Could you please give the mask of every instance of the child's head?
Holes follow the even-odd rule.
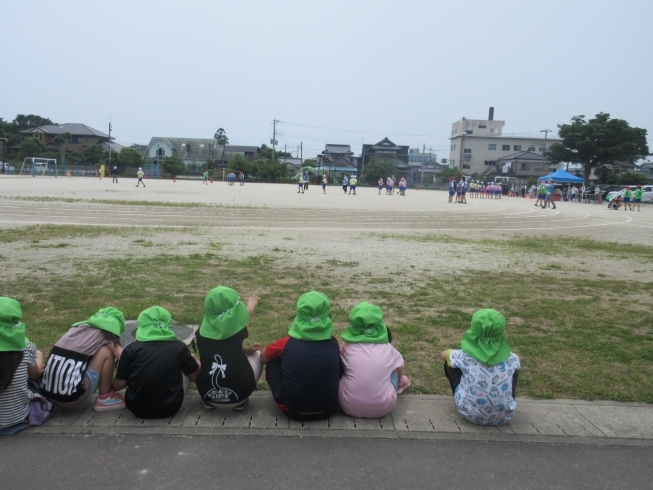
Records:
[[[471,357],[480,362],[487,365],[493,365],[505,361],[510,355],[511,350],[510,346],[504,337],[506,322],[505,317],[500,313],[493,309],[482,309],[477,311],[472,315],[471,327],[464,335],[461,343],[461,347],[464,352]]]
[[[311,291],[300,296],[297,302],[297,315],[289,331],[289,335],[294,338],[300,340],[318,341],[331,339],[333,331],[333,325],[330,315],[330,300],[323,294],[315,291]]]
[[[249,313],[245,305],[240,302],[238,294],[233,289],[223,286],[219,286],[209,291],[206,295],[204,304],[205,306],[205,315],[200,328],[200,333],[203,337],[210,338],[217,340],[223,340],[231,337],[246,327],[249,322]]]
[[[137,328],[135,336],[137,340],[142,342],[155,341],[178,341],[179,339],[171,328],[171,314],[164,308],[158,306],[154,306],[145,310],[138,316],[137,323]]]
[[[14,299],[6,297],[0,297],[0,393],[2,393],[8,388],[23,357],[23,351],[29,342],[26,336],[24,323],[22,323],[22,311],[19,303]]]
[[[377,343],[379,344],[388,343],[388,331],[383,319],[383,314],[381,308],[367,302],[362,302],[354,307],[350,313],[350,325],[343,331],[341,336],[343,341],[350,343]]]
[[[107,307],[101,309],[87,320],[75,323],[71,326],[76,327],[85,324],[100,329],[106,334],[105,337],[115,345],[120,345],[120,337],[125,329],[125,321],[124,314],[116,308],[112,307]]]

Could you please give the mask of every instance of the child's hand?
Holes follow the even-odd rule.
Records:
[[[246,307],[250,315],[252,315],[260,300],[260,297],[256,295],[253,295],[248,298],[247,302]]]
[[[246,352],[247,355],[252,355],[258,351],[262,350],[261,349],[261,344],[259,343],[252,343],[249,348],[247,348],[245,352]]]

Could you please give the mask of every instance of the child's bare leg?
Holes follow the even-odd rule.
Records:
[[[114,369],[115,358],[111,350],[107,346],[103,346],[91,360],[89,365],[94,371],[100,375],[98,386],[99,395],[105,395],[111,392],[111,388]]]

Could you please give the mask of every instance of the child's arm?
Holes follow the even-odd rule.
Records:
[[[261,350],[261,346],[260,343],[254,343],[249,346],[251,347],[244,347],[243,345],[243,351],[247,356],[252,355],[256,352]]]
[[[36,361],[34,365],[28,367],[28,377],[32,380],[36,380],[40,377],[44,367],[43,354],[40,350],[36,350]]]
[[[195,381],[198,377],[201,371],[201,363],[200,361],[195,355],[191,354],[192,358],[197,362],[198,367],[196,371],[192,373],[187,375],[190,381]]]
[[[123,350],[122,346],[121,346],[117,344],[110,343],[108,346],[112,353],[116,359],[119,359],[121,355]]]
[[[441,353],[441,359],[446,362],[449,366],[451,366],[450,355],[452,350],[450,349],[446,350]]]
[[[247,302],[246,307],[250,315],[251,316],[254,312],[261,298],[256,295],[253,295],[248,298]]]
[[[126,380],[122,380],[117,378],[113,380],[112,386],[112,390],[115,391],[119,391],[127,387],[128,384]]]

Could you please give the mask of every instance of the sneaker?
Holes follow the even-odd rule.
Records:
[[[125,404],[124,397],[120,394],[118,394],[113,391],[111,391],[105,398],[97,397],[94,406],[94,410],[97,412],[117,410],[125,409]]]
[[[397,394],[402,394],[405,390],[407,388],[411,385],[411,383],[409,379],[406,375],[402,375],[402,376],[398,384],[397,390]]]
[[[244,410],[247,406],[249,402],[249,398],[246,398],[243,402],[233,408],[234,411],[240,411]]]
[[[208,410],[213,410],[217,407],[214,404],[206,401],[202,398],[200,400],[204,408]]]

